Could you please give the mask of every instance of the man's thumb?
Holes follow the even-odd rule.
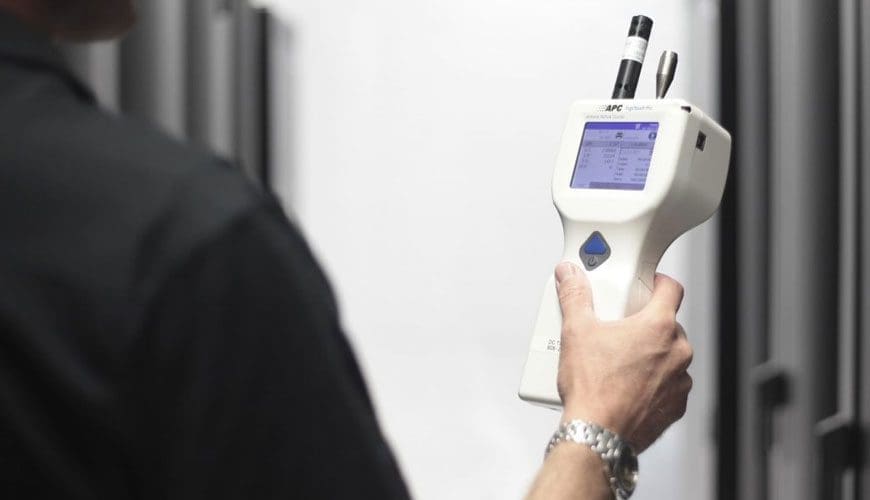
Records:
[[[588,279],[584,272],[575,264],[565,261],[558,265],[555,272],[556,285],[563,318],[563,322],[584,322],[595,318],[591,287]]]

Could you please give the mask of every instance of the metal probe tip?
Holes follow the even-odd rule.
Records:
[[[661,55],[656,76],[656,98],[663,99],[666,95],[674,79],[678,61],[678,54],[671,51],[664,51]]]

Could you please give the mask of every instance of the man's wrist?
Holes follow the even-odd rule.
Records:
[[[546,461],[555,461],[562,466],[570,464],[565,473],[573,475],[580,475],[591,480],[583,483],[590,498],[613,498],[606,464],[602,460],[600,456],[589,447],[575,442],[566,442],[552,449],[547,456]]]
[[[576,420],[581,420],[587,422],[591,422],[618,434],[626,438],[628,431],[627,426],[624,419],[620,418],[612,412],[583,407],[572,406],[572,407],[566,406],[563,410],[560,424],[566,424]]]
[[[612,430],[604,427],[599,424],[577,419],[562,423],[552,437],[546,449],[546,455],[559,448],[564,448],[573,443],[586,447],[599,457],[606,478],[610,488],[618,499],[628,499],[632,494],[637,484],[637,455],[633,448],[622,437]]]

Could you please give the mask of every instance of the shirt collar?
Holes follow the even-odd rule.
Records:
[[[64,60],[58,49],[48,36],[39,33],[29,28],[14,16],[0,9],[0,64],[12,64],[41,71],[52,72],[59,76],[79,97],[91,102],[95,102],[95,98],[92,92],[73,74]]]

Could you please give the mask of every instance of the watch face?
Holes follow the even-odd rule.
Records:
[[[632,494],[637,484],[638,478],[638,460],[636,455],[630,446],[623,444],[620,450],[619,456],[614,466],[613,474],[618,488],[622,497],[627,498]]]

